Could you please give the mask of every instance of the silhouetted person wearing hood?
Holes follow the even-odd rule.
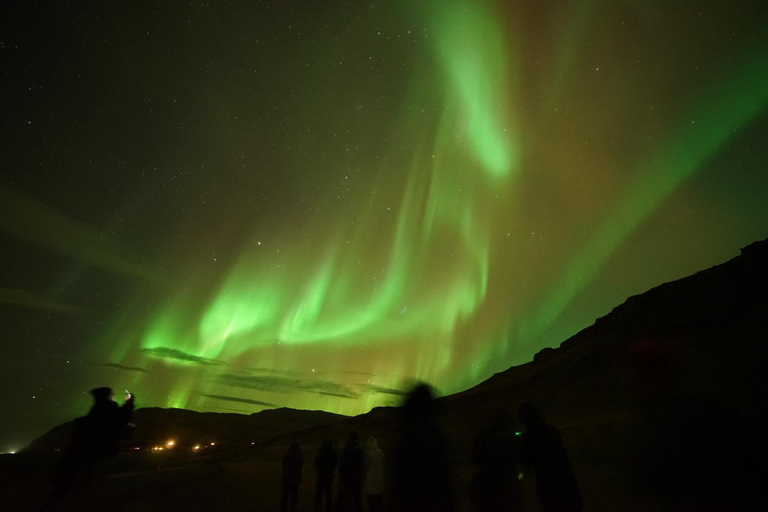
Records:
[[[525,428],[522,444],[522,461],[533,468],[535,473],[537,496],[545,512],[580,512],[582,508],[581,496],[559,432],[553,427],[545,423],[532,403],[523,403],[518,410],[520,419]]]
[[[510,414],[499,414],[493,419],[488,427],[475,438],[472,456],[476,471],[472,481],[471,494],[471,500],[479,512],[513,512],[521,510],[521,493],[517,475],[518,447],[513,431],[513,422]]]
[[[281,512],[296,512],[298,504],[298,490],[299,486],[302,481],[302,472],[304,460],[299,443],[293,442],[284,455],[282,463],[281,494],[281,499],[280,508]]]
[[[339,487],[338,510],[342,512],[362,512],[363,508],[362,499],[362,490],[365,466],[366,466],[366,453],[359,441],[358,433],[353,432],[350,435],[344,449],[341,454],[339,464]]]
[[[314,461],[314,467],[316,475],[315,502],[315,512],[321,512],[323,501],[325,502],[325,508],[326,512],[332,512],[332,508],[333,500],[332,495],[334,475],[338,460],[338,456],[334,450],[332,440],[326,439],[320,449]]]
[[[451,480],[447,454],[447,444],[435,418],[432,391],[428,385],[420,384],[411,392],[401,410],[403,430],[395,456],[395,476],[393,492],[394,511],[399,512],[449,512],[453,510]]]
[[[365,473],[364,491],[367,498],[369,512],[383,512],[384,474],[384,451],[379,447],[375,437],[371,436],[366,443],[367,453],[367,463]]]
[[[40,511],[54,511],[80,476],[90,481],[104,471],[103,462],[117,455],[120,441],[130,435],[132,426],[129,422],[134,406],[134,398],[132,394],[127,395],[124,405],[120,406],[115,402],[112,388],[103,387],[91,390],[94,402],[87,416],[77,418],[74,423],[73,435],[59,463],[54,487]]]

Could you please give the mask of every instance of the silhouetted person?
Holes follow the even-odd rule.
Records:
[[[395,472],[392,498],[395,512],[449,512],[453,510],[451,481],[447,453],[447,444],[435,418],[431,387],[425,384],[420,384],[410,393],[401,409],[403,430],[395,454]]]
[[[281,494],[281,499],[280,508],[281,512],[285,512],[289,511],[294,512],[297,510],[298,502],[298,490],[299,486],[302,481],[302,472],[304,460],[299,443],[293,442],[284,455],[282,463]]]
[[[111,388],[104,387],[90,390],[95,401],[87,416],[77,418],[74,423],[73,434],[67,447],[59,462],[54,487],[40,511],[55,511],[79,477],[89,481],[98,476],[105,471],[104,463],[118,454],[120,441],[130,435],[132,426],[129,422],[134,406],[134,396],[129,394],[121,408],[114,400],[114,395]]]
[[[553,427],[545,423],[532,403],[523,403],[518,410],[520,420],[525,428],[522,440],[522,450],[521,457],[523,462],[534,469],[536,482],[536,492],[543,509],[547,512],[578,512],[582,510],[582,502],[580,493],[559,432]]]
[[[325,502],[325,508],[326,512],[332,512],[332,508],[333,500],[332,496],[334,475],[338,461],[338,457],[333,448],[333,444],[330,439],[326,439],[319,450],[314,462],[314,467],[316,475],[315,502],[315,512],[321,512],[323,501]]]
[[[339,487],[338,510],[342,512],[362,512],[363,508],[362,499],[362,491],[364,472],[366,464],[366,453],[359,441],[358,433],[352,432],[341,454],[339,462]]]
[[[518,447],[513,430],[513,422],[510,414],[500,414],[492,420],[488,428],[477,436],[474,443],[472,456],[476,471],[472,481],[471,494],[471,500],[479,512],[512,512],[521,510],[521,493],[517,475]]]
[[[364,491],[367,498],[369,512],[383,512],[384,474],[384,453],[374,437],[370,437],[366,443],[367,453],[367,463],[365,473]]]

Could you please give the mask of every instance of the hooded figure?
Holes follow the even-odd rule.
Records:
[[[559,432],[553,427],[545,423],[532,403],[522,403],[518,411],[521,422],[525,427],[522,446],[522,461],[533,468],[535,473],[537,496],[545,512],[580,512],[582,508],[582,499]]]
[[[476,471],[472,481],[471,498],[478,512],[511,512],[521,510],[521,493],[517,473],[518,448],[513,433],[513,423],[510,415],[503,413],[494,417],[489,426],[476,437],[473,448],[472,456]]]
[[[289,510],[293,512],[297,511],[298,493],[298,488],[302,480],[303,456],[299,443],[293,442],[284,455],[282,463],[281,494],[281,512],[285,512]]]
[[[325,502],[325,508],[326,512],[332,512],[333,508],[332,490],[334,475],[338,460],[338,456],[334,450],[332,440],[326,439],[320,449],[314,461],[314,467],[316,474],[315,507],[315,512],[320,512],[322,508],[322,503]]]
[[[454,511],[451,479],[447,443],[436,418],[431,387],[425,384],[415,386],[400,409],[402,430],[395,455],[395,468],[392,495],[395,510],[399,512],[450,512]]]
[[[364,489],[368,502],[368,508],[369,512],[383,512],[384,474],[384,452],[378,445],[377,440],[373,436],[368,439],[366,446],[367,450],[367,462]]]
[[[363,508],[362,501],[362,490],[364,473],[366,465],[366,452],[359,441],[358,434],[353,431],[350,435],[339,461],[339,490],[338,511],[345,512],[351,510],[355,512],[362,512]]]
[[[72,441],[83,446],[86,462],[92,462],[117,456],[120,440],[128,438],[133,428],[129,422],[134,406],[134,398],[130,394],[121,408],[114,400],[114,394],[111,388],[104,387],[91,390],[94,402],[87,416],[76,420],[75,437]]]
[[[55,509],[59,504],[81,474],[86,474],[86,480],[91,480],[104,471],[103,462],[117,455],[120,441],[130,436],[133,426],[129,421],[134,408],[134,396],[129,394],[123,406],[119,406],[113,399],[114,395],[110,387],[102,387],[91,390],[94,402],[87,416],[75,419],[72,437],[59,463],[54,488],[41,508],[41,512]]]

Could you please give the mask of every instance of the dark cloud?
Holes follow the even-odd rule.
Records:
[[[307,375],[307,372],[300,372],[276,368],[256,367],[248,367],[243,369],[245,371],[251,373],[258,373],[296,377],[302,378]],[[369,377],[376,377],[377,375],[373,373],[367,372],[336,370],[329,370],[325,371],[318,371],[312,372],[312,376],[327,375],[355,375]]]
[[[266,375],[257,376],[225,374],[217,378],[219,383],[232,386],[258,390],[284,393],[295,392],[307,392],[335,396],[345,398],[356,398],[360,395],[345,385],[330,381],[297,377]]]
[[[146,369],[138,367],[127,366],[115,363],[105,363],[101,366],[104,366],[111,367],[123,370],[143,372],[148,372]]]
[[[373,385],[361,385],[362,388],[368,391],[377,393],[394,395],[399,396],[406,396],[410,393],[407,391],[397,389],[389,388]]]
[[[258,367],[250,367],[243,370],[250,373],[258,373],[274,375],[293,376],[297,376],[302,375],[298,372],[289,370],[270,368]]]
[[[255,400],[243,398],[229,396],[217,395],[206,394],[202,394],[203,397],[234,402],[243,403],[261,406],[276,407],[280,407],[278,405],[266,402]]]
[[[409,393],[403,390],[367,384],[356,384],[349,386],[325,379],[307,378],[307,373],[280,369],[252,367],[244,370],[249,373],[262,375],[243,376],[239,375],[228,375],[222,376],[222,382],[231,385],[264,391],[285,392],[302,391],[337,397],[354,399],[359,397],[361,393],[376,393],[400,396],[405,396]],[[374,373],[349,371],[324,371],[311,374],[314,376],[338,374],[345,375],[361,375],[367,377],[376,377]]]
[[[342,398],[347,398],[352,399],[357,398],[358,394],[351,395],[329,392],[318,391],[315,393],[322,395],[337,397]]]
[[[226,363],[212,359],[202,357],[189,354],[179,350],[166,347],[155,347],[151,348],[145,348],[141,349],[141,352],[155,358],[168,359],[207,365],[225,365]]]

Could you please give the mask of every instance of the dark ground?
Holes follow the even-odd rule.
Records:
[[[86,492],[80,491],[81,498],[70,501],[68,510],[91,510],[103,512],[135,512],[202,511],[211,512],[270,511],[279,509],[280,460],[285,446],[275,446],[245,453],[222,453],[212,457],[183,459],[169,455],[122,453],[112,466],[116,472],[103,481],[91,485],[90,498],[82,498]],[[0,466],[3,474],[0,480],[0,511],[35,512],[53,486],[47,481],[55,458],[42,459],[24,455],[4,456]],[[612,466],[595,462],[589,466],[575,466],[585,500],[585,511],[602,511],[629,510],[621,497],[620,484]],[[468,499],[469,484],[473,469],[468,463],[456,463],[453,467],[455,501],[458,512],[474,510]],[[300,488],[299,510],[309,511],[313,509],[314,475],[311,466],[316,447],[304,447],[305,462],[304,480]],[[532,474],[526,473],[522,481],[526,501],[525,512],[541,512],[534,494]],[[645,509],[638,505],[637,512]]]

